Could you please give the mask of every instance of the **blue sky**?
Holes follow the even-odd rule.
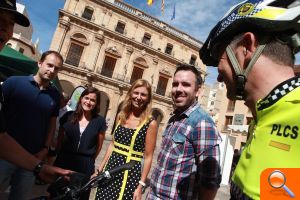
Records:
[[[241,0],[165,0],[165,11],[163,16],[161,12],[161,0],[154,0],[154,3],[151,7],[147,5],[147,0],[122,0],[125,2],[181,30],[189,34],[199,40],[204,42],[210,30],[222,17],[230,7]],[[48,50],[58,21],[58,10],[63,8],[65,1],[63,0],[16,0],[25,5],[34,29],[33,42],[39,37],[40,43],[40,50],[44,51]],[[209,85],[216,81],[216,68],[208,67],[208,72],[209,74],[206,80]],[[174,4],[176,2],[176,16],[174,20],[171,20]],[[296,63],[300,63],[300,57],[298,53],[298,58]]]

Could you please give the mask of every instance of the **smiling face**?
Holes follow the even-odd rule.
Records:
[[[142,86],[134,89],[131,94],[131,102],[133,109],[139,109],[141,110],[145,108],[145,107],[149,102],[149,94],[147,88],[143,86]]]
[[[38,75],[41,80],[47,82],[53,80],[57,75],[62,66],[62,61],[59,57],[52,53],[52,54],[47,55],[43,61],[39,61],[38,64],[39,68]]]
[[[93,110],[96,106],[97,101],[97,97],[95,93],[90,93],[86,95],[85,95],[82,97],[80,102],[83,110],[85,112],[92,112]]]
[[[4,46],[12,36],[13,34],[13,30],[15,21],[14,19],[14,15],[8,12],[1,10],[0,13],[0,46],[0,50],[2,50]]]
[[[182,70],[183,71],[178,71],[174,76],[173,82],[172,85],[172,96],[173,102],[177,110],[182,111],[183,111],[193,104],[196,100],[199,94],[199,89],[196,83],[196,77],[194,73],[192,71]]]

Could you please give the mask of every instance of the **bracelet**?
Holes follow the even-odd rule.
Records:
[[[38,163],[33,170],[33,173],[35,177],[39,177],[38,176],[42,168],[45,163],[42,161]]]
[[[140,184],[144,187],[146,187],[146,183],[140,180],[139,183]]]

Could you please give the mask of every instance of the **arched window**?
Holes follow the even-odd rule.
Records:
[[[135,59],[133,63],[134,63],[134,65],[130,81],[131,84],[138,79],[142,78],[143,77],[144,69],[149,67],[148,66],[146,60],[144,58],[138,57],[140,58]]]
[[[151,35],[149,33],[145,33],[143,39],[142,38],[142,43],[147,44],[145,45],[150,45]]]
[[[157,94],[164,96],[165,94],[168,82],[168,78],[163,76],[159,76],[159,78],[156,91]]]
[[[143,76],[144,69],[136,66],[134,66],[131,77],[130,82],[131,84],[135,81],[142,78]]]
[[[158,125],[159,125],[163,118],[163,114],[157,109],[153,109],[152,114],[153,118],[157,121]]]
[[[71,43],[66,59],[65,63],[66,62],[68,64],[78,67],[80,62],[81,57],[83,52],[84,47],[83,46],[76,43]]]
[[[94,10],[93,9],[89,7],[85,7],[84,11],[82,15],[82,18],[89,20],[91,20],[93,15]]]
[[[119,51],[118,51],[116,46],[112,46],[114,47],[110,47],[105,50],[105,56],[102,68],[100,73],[105,76],[111,78],[113,78],[112,77],[117,60],[117,59],[121,57],[121,55]]]
[[[191,65],[195,65],[197,57],[195,55],[191,55],[190,61],[189,64]]]
[[[73,91],[74,91],[75,88],[72,82],[65,80],[59,80],[61,86],[63,91],[70,96],[71,96]]]
[[[84,49],[85,45],[87,45],[89,44],[86,38],[83,34],[79,33],[75,33],[75,34],[71,36],[71,42],[66,59],[65,63],[78,67],[80,63],[80,62]]]
[[[104,61],[101,71],[101,74],[107,77],[112,78],[113,73],[116,63],[117,59],[113,57],[106,55]]]
[[[165,53],[171,55],[173,49],[173,45],[169,43],[168,43],[165,50]]]
[[[119,20],[115,29],[115,31],[120,33],[123,34],[125,29],[125,23],[120,21]]]

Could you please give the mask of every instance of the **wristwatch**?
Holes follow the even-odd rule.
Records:
[[[39,177],[38,176],[42,168],[45,163],[42,161],[38,163],[33,170],[33,173],[35,177]]]

